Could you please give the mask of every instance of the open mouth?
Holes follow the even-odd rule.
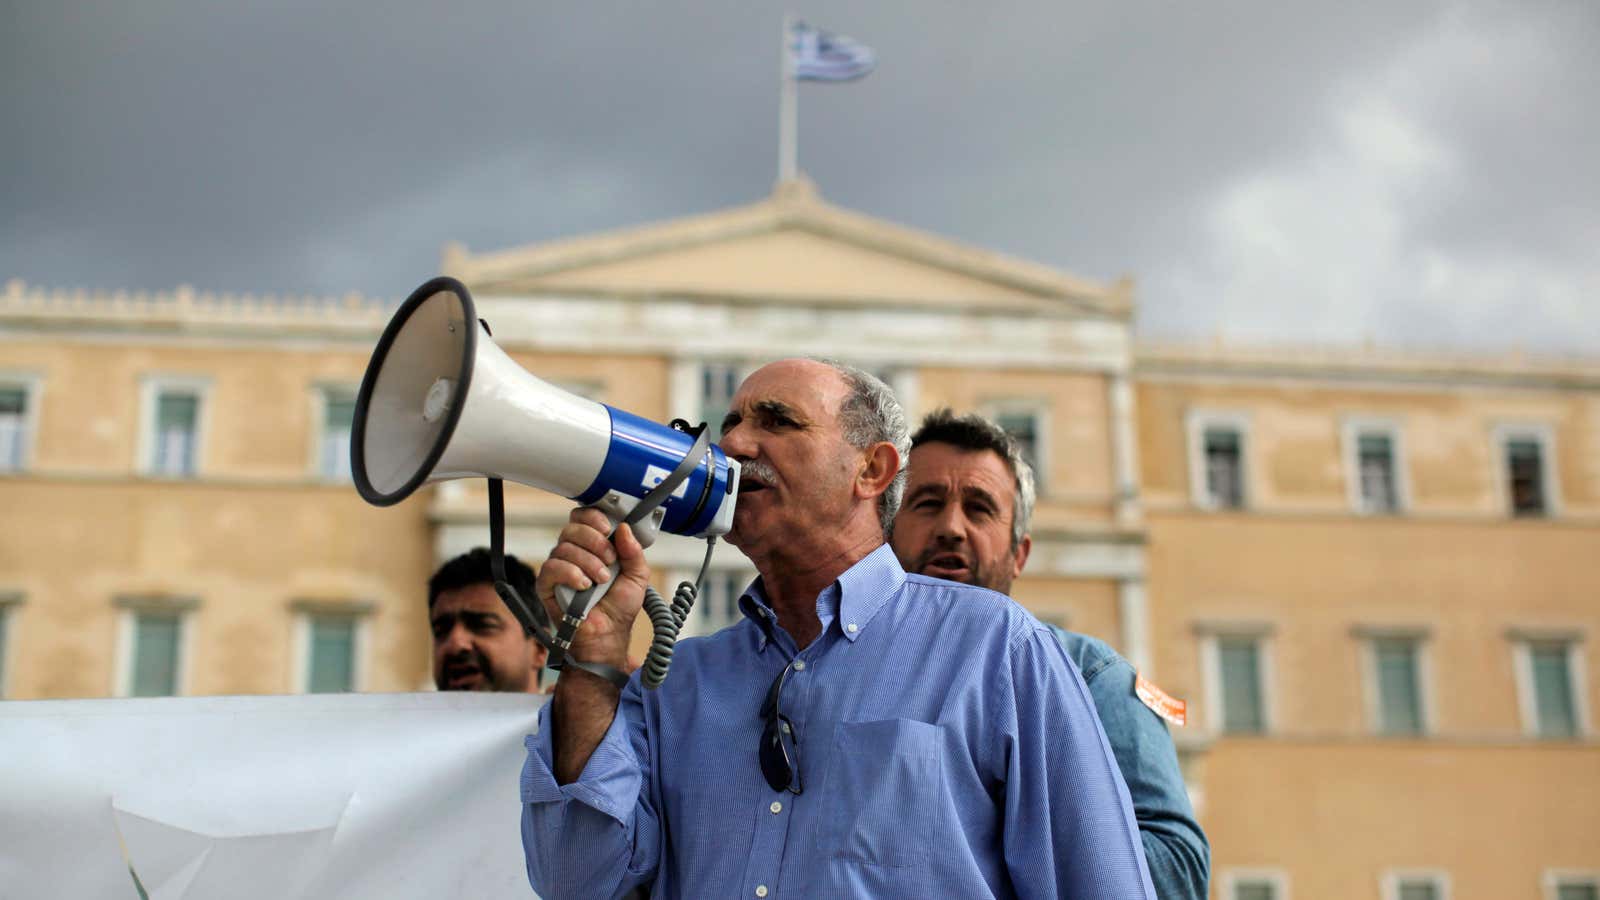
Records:
[[[747,478],[741,478],[738,488],[738,493],[741,495],[769,490],[770,486],[762,482]]]
[[[479,683],[482,679],[481,670],[475,666],[448,666],[444,673],[446,686],[451,689],[463,689]]]
[[[965,558],[959,554],[943,553],[927,559],[922,567],[922,573],[928,576],[953,580],[963,580],[970,576],[970,569]]]

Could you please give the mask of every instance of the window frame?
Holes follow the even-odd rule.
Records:
[[[1052,481],[1050,477],[1054,450],[1051,435],[1050,401],[1046,398],[1013,396],[988,398],[979,403],[979,413],[999,426],[1001,416],[1024,416],[1032,419],[1034,432],[1034,458],[1030,463],[1034,469],[1035,494],[1037,498],[1046,498],[1051,495]]]
[[[192,660],[194,645],[194,619],[201,602],[193,597],[127,595],[117,597],[114,602],[118,610],[113,696],[120,698],[131,698],[136,661],[135,646],[138,617],[142,615],[175,615],[178,620],[177,657],[174,667],[174,690],[170,696],[189,696],[191,689]]]
[[[1403,515],[1410,511],[1412,500],[1402,427],[1398,419],[1375,416],[1347,416],[1342,423],[1342,445],[1347,499],[1350,509],[1358,515],[1370,516]],[[1396,505],[1392,510],[1373,509],[1368,506],[1362,492],[1363,487],[1360,466],[1360,436],[1377,433],[1384,435],[1390,441],[1392,469],[1391,475]]]
[[[693,419],[705,421],[714,441],[721,439],[722,416],[716,417],[716,422],[707,416],[707,401],[706,380],[708,376],[708,371],[714,368],[718,370],[718,377],[732,376],[733,382],[732,387],[728,394],[728,402],[737,393],[738,387],[754,368],[749,361],[738,359],[698,358],[695,362],[695,390],[693,396],[694,411]],[[690,424],[698,424],[695,420]],[[724,409],[723,416],[728,412]]]
[[[348,396],[353,403],[359,392],[359,385],[341,382],[317,382],[310,391],[311,433],[308,450],[308,469],[315,480],[330,484],[348,484],[353,476],[347,471],[341,474],[329,474],[323,466],[328,434],[326,418],[331,395]]]
[[[10,698],[15,668],[13,648],[16,644],[15,636],[17,628],[18,613],[25,603],[25,595],[19,591],[0,591],[0,699]]]
[[[1362,625],[1353,629],[1353,634],[1361,643],[1364,709],[1369,734],[1377,737],[1403,740],[1429,738],[1437,733],[1435,690],[1431,644],[1431,632],[1427,627]],[[1416,682],[1419,729],[1417,733],[1386,732],[1383,728],[1382,690],[1377,649],[1377,641],[1386,639],[1411,640],[1415,645]]]
[[[208,376],[188,374],[156,374],[142,375],[140,383],[140,426],[137,450],[136,472],[144,477],[177,481],[202,478],[206,471],[208,442],[207,437],[210,425],[212,380]],[[156,431],[160,397],[169,391],[173,393],[193,393],[197,398],[195,425],[193,472],[178,474],[157,471],[154,456],[156,448]]]
[[[1239,886],[1244,882],[1265,882],[1271,884],[1274,896],[1271,900],[1290,900],[1290,880],[1287,872],[1281,868],[1261,867],[1238,867],[1223,869],[1221,873],[1221,900],[1235,900]]]
[[[36,373],[13,370],[0,370],[0,389],[21,388],[24,395],[24,407],[22,419],[23,439],[16,468],[6,468],[0,460],[0,476],[25,474],[32,471],[36,463],[36,451],[41,402],[43,393],[43,378]]]
[[[1197,508],[1212,512],[1245,511],[1253,509],[1257,492],[1252,482],[1255,467],[1252,458],[1251,415],[1244,411],[1215,409],[1193,409],[1188,412],[1186,422],[1190,495],[1191,503]],[[1240,492],[1240,503],[1237,507],[1227,506],[1217,503],[1210,493],[1204,439],[1207,428],[1212,425],[1229,427],[1237,431],[1239,440]]]
[[[1523,737],[1538,741],[1583,741],[1591,738],[1594,734],[1587,693],[1587,670],[1582,650],[1585,634],[1577,629],[1512,628],[1506,635],[1512,643],[1513,666]],[[1540,729],[1536,683],[1532,663],[1531,645],[1536,643],[1559,643],[1565,646],[1567,677],[1572,698],[1575,733],[1569,737],[1543,735]]]
[[[344,619],[352,622],[351,673],[350,694],[369,690],[368,664],[371,651],[370,627],[375,604],[364,601],[298,599],[290,603],[292,618],[290,692],[303,695],[310,693],[314,619]]]
[[[1197,624],[1196,629],[1201,639],[1202,684],[1206,699],[1205,706],[1206,725],[1212,735],[1218,737],[1267,737],[1275,734],[1279,726],[1276,710],[1277,678],[1274,657],[1275,626],[1268,622],[1252,621],[1248,622],[1214,622]],[[1256,641],[1258,689],[1261,706],[1261,729],[1256,732],[1235,732],[1225,730],[1226,715],[1219,641],[1226,638],[1247,638]]]
[[[1436,900],[1451,900],[1451,880],[1447,871],[1442,869],[1441,868],[1399,868],[1387,870],[1381,875],[1380,883],[1382,900],[1400,900],[1402,883],[1406,882],[1423,881],[1430,882],[1436,891]]]
[[[1541,879],[1545,900],[1559,900],[1559,890],[1565,886],[1593,886],[1600,895],[1600,870],[1555,868],[1545,870]]]
[[[1562,509],[1560,483],[1557,466],[1555,429],[1550,423],[1515,422],[1501,422],[1493,427],[1493,454],[1495,461],[1495,481],[1500,511],[1509,518],[1535,520],[1559,518]],[[1516,511],[1511,493],[1511,482],[1509,444],[1513,440],[1531,440],[1539,446],[1544,498],[1544,510],[1538,514],[1520,514]]]

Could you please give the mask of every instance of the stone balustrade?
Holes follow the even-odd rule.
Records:
[[[267,293],[263,294],[199,291],[188,285],[179,285],[175,290],[155,292],[118,290],[50,289],[29,285],[20,279],[10,279],[0,294],[0,322],[23,323],[99,324],[152,327],[183,325],[349,332],[367,332],[381,329],[396,308],[396,301],[351,292],[339,297]]]

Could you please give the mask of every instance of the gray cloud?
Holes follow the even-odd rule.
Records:
[[[846,3],[809,3],[800,13],[874,46],[882,66],[859,84],[801,87],[801,164],[832,202],[1094,277],[1139,277],[1142,331],[1278,339],[1585,348],[1600,331],[1600,269],[1592,260],[1600,233],[1600,113],[1599,13],[1584,0],[1323,4],[1228,0],[1214,4]],[[444,240],[489,249],[700,212],[763,197],[776,173],[778,3],[716,0],[694,4],[359,3],[30,2],[8,9],[0,42],[0,116],[12,126],[0,145],[0,275],[53,286],[164,288],[184,281],[212,289],[400,295],[433,272]]]

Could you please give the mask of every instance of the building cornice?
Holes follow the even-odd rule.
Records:
[[[214,293],[183,285],[170,292],[61,290],[31,287],[18,279],[11,279],[0,294],[0,328],[48,332],[179,333],[187,335],[221,335],[277,338],[310,337],[375,338],[393,314],[395,303],[352,292],[338,298],[299,295]]]
[[[1493,386],[1588,390],[1600,389],[1600,357],[1534,355],[1526,353],[1474,353],[1439,351],[1412,351],[1371,346],[1294,346],[1164,343],[1139,340],[1133,347],[1135,379],[1202,379],[1246,382],[1274,380],[1317,381],[1346,385],[1354,383],[1397,384],[1412,386]]]

